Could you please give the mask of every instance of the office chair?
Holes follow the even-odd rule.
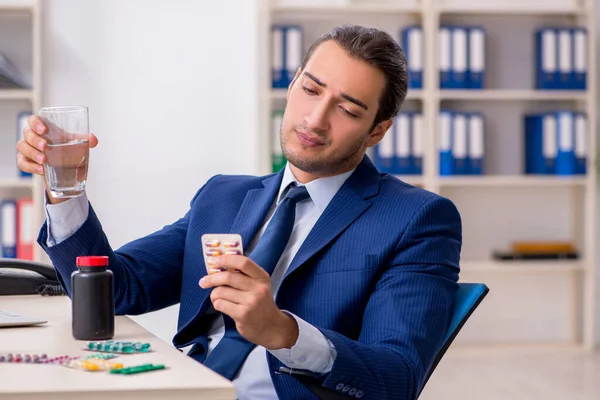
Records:
[[[468,319],[479,305],[490,290],[485,284],[479,283],[458,283],[459,287],[455,297],[454,310],[447,334],[440,349],[439,349],[419,391],[418,397],[431,376],[433,372],[460,331]],[[292,376],[302,383],[318,397],[322,400],[346,400],[350,398],[349,396],[335,392],[322,386],[322,382],[309,373],[301,371],[295,371],[285,367],[281,367],[279,373]]]

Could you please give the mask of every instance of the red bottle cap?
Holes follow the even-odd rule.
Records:
[[[79,267],[83,266],[86,267],[101,267],[109,265],[109,258],[106,256],[81,256],[76,258],[76,265]]]

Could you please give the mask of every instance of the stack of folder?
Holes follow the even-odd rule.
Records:
[[[292,81],[298,69],[301,65],[304,51],[303,28],[297,25],[273,25],[271,30],[272,40],[272,46],[271,50],[272,58],[272,88],[287,88]]]
[[[484,118],[482,114],[478,112],[471,112],[467,113],[442,110],[439,115],[438,122],[439,176],[465,175],[480,175],[484,174],[484,163],[485,155],[484,136],[485,138]]]
[[[402,111],[394,119],[392,126],[385,135],[381,142],[374,147],[374,162],[379,171],[392,174],[401,175],[422,175],[424,140],[423,115],[419,112]]]
[[[6,258],[16,258],[29,260],[33,260],[33,244],[34,240],[33,227],[33,206],[31,198],[5,200],[0,202],[0,256]]]
[[[587,115],[582,112],[576,112],[565,110],[550,112],[540,114],[526,115],[524,119],[525,144],[525,174],[554,175],[585,175],[587,170],[588,136]]]
[[[476,26],[461,27],[453,26],[444,26],[439,29],[440,88],[445,89],[481,89],[485,88],[485,69],[486,65],[485,56],[485,31],[482,27]]]
[[[587,86],[588,51],[588,34],[587,29],[581,27],[569,28],[561,28],[545,27],[536,31],[535,35],[536,47],[536,88],[542,90],[586,90]]]

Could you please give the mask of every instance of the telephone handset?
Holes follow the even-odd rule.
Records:
[[[60,295],[65,294],[56,277],[56,272],[52,266],[37,262],[26,260],[6,258],[0,258],[0,295],[20,295],[29,294],[52,295]]]

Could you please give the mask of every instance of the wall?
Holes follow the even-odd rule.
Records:
[[[44,105],[81,104],[89,106],[91,130],[98,136],[100,145],[91,152],[88,195],[101,221],[113,248],[158,229],[185,214],[193,195],[209,177],[217,173],[256,173],[257,97],[256,68],[257,34],[256,2],[247,0],[196,1],[190,0],[165,1],[155,0],[45,0],[43,18],[43,81]],[[175,332],[177,306],[164,311],[138,319],[168,341]]]

